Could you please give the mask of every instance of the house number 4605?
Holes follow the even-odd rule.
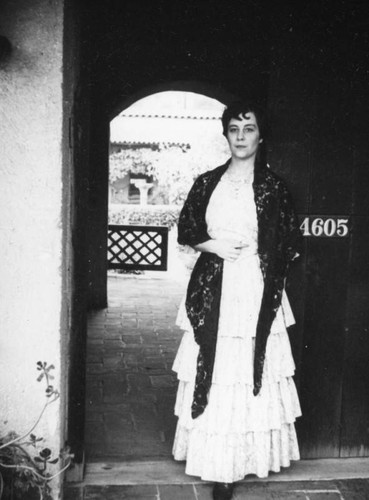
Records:
[[[304,236],[309,237],[323,237],[327,238],[338,237],[343,238],[349,236],[349,217],[323,216],[304,216],[303,221],[300,228]]]

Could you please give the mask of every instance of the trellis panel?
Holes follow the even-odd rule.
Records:
[[[137,270],[146,270],[167,271],[168,249],[168,228],[161,226],[145,226],[123,225],[108,225],[108,269]]]

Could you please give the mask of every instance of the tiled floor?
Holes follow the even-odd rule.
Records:
[[[86,431],[85,440],[87,460],[147,458],[170,456],[176,421],[173,412],[176,388],[176,378],[171,368],[181,335],[175,323],[178,306],[184,292],[185,285],[169,279],[149,279],[145,277],[128,275],[109,279],[109,305],[107,309],[91,313],[88,330]]]

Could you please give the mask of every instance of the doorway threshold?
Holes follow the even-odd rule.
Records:
[[[185,474],[185,463],[166,460],[155,460],[120,462],[112,461],[87,463],[83,485],[135,485],[170,484],[198,484],[204,482],[200,479]],[[369,478],[369,457],[361,458],[315,459],[293,462],[289,468],[284,468],[280,473],[272,473],[266,478],[261,479],[250,475],[243,481],[250,482],[315,481],[322,481],[352,479],[364,479]]]

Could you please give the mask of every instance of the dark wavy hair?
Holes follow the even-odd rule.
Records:
[[[221,118],[223,130],[223,135],[227,138],[228,126],[232,118],[239,119],[240,114],[243,118],[244,116],[251,112],[255,115],[261,138],[265,139],[267,132],[268,127],[267,123],[266,116],[262,109],[256,104],[249,102],[236,101],[228,105],[224,110],[223,114]]]

